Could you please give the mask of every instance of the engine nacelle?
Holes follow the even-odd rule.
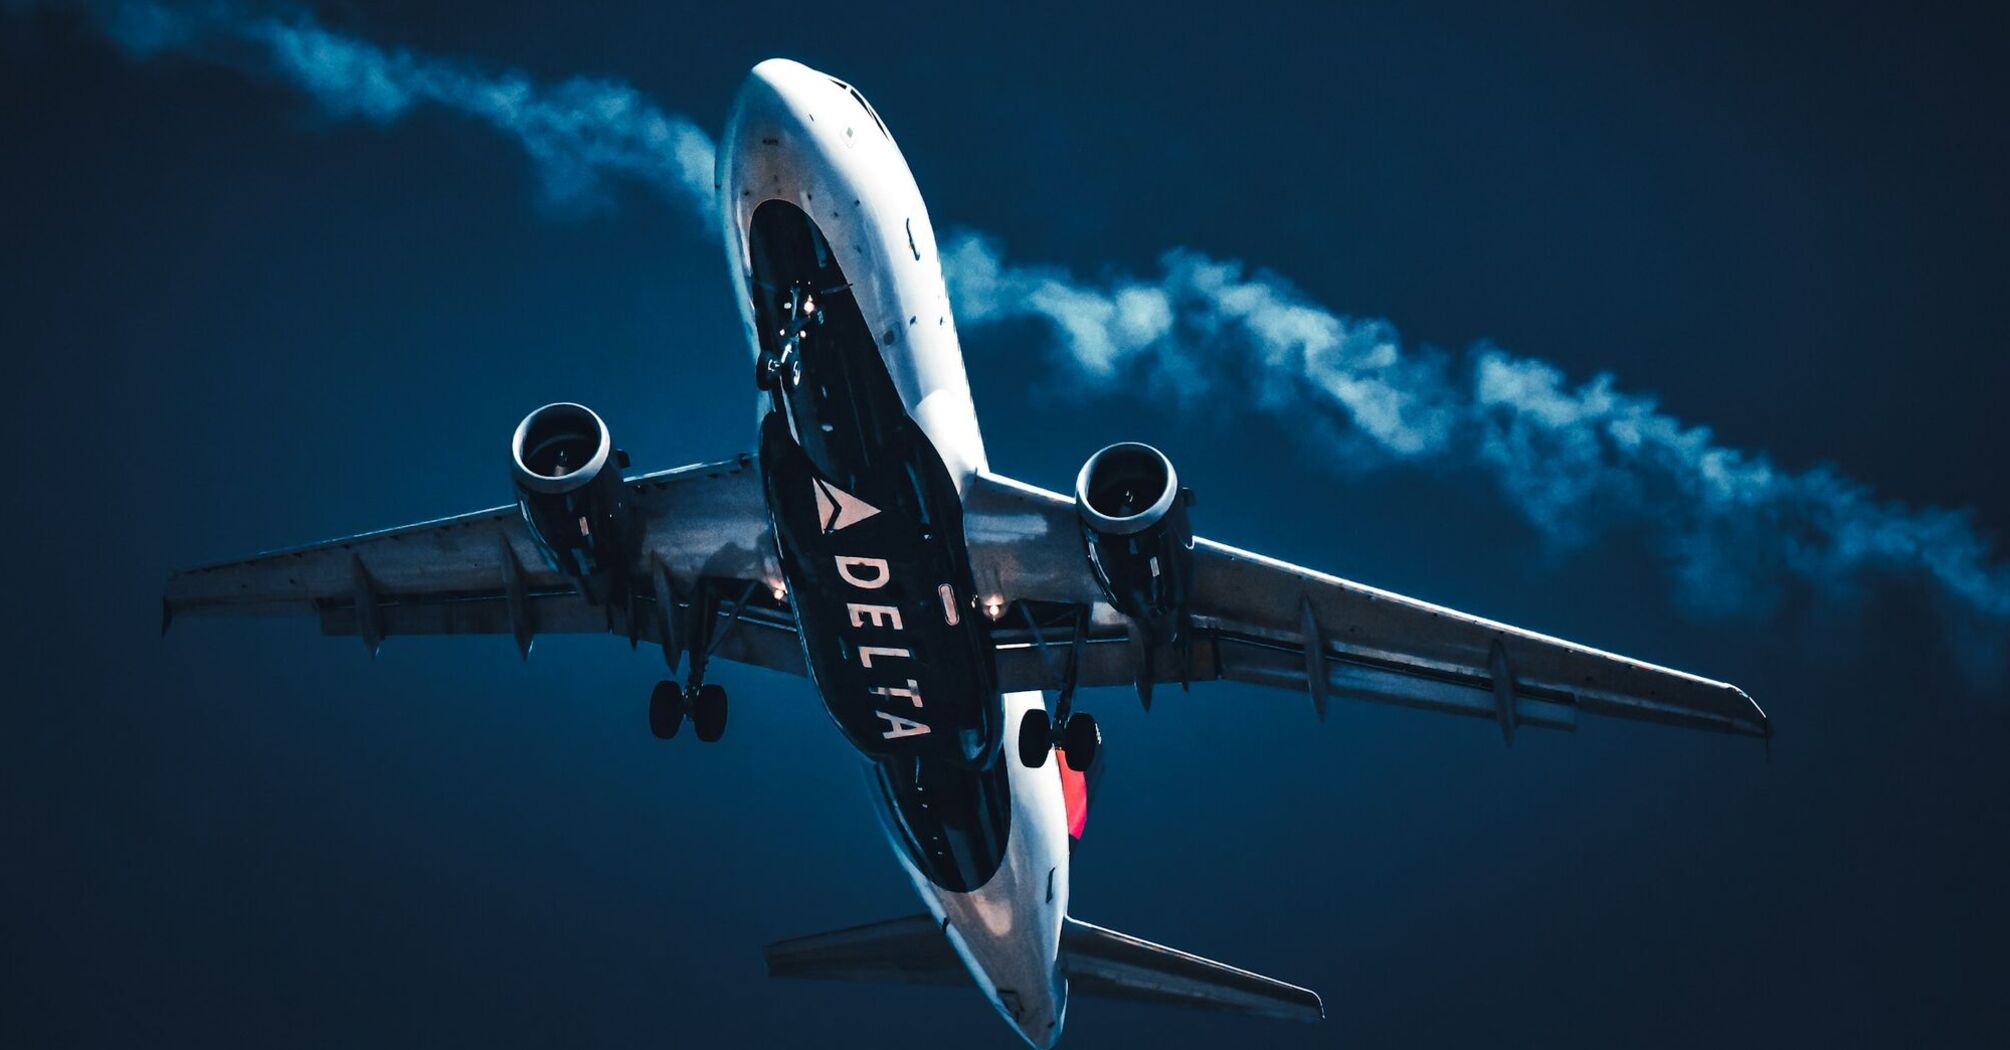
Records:
[[[628,489],[620,474],[627,455],[613,447],[608,427],[600,417],[583,405],[556,402],[533,411],[517,426],[511,445],[514,478],[519,506],[533,538],[552,568],[572,578],[589,601],[599,605],[620,593],[639,554],[641,538]]]
[[[1193,572],[1193,536],[1188,511],[1193,493],[1180,487],[1170,459],[1154,447],[1140,443],[1119,443],[1091,455],[1078,476],[1075,496],[1091,568],[1111,605],[1137,623],[1152,643],[1174,641],[1183,632]]]

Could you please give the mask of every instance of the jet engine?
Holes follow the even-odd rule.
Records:
[[[641,537],[631,503],[631,495],[619,472],[627,463],[626,453],[614,448],[605,422],[595,413],[579,403],[551,403],[532,412],[516,428],[511,446],[514,481],[519,505],[532,537],[552,568],[572,578],[581,593],[596,605],[607,601],[626,587],[628,572],[639,554]]]
[[[1194,540],[1188,513],[1193,493],[1180,487],[1173,465],[1161,451],[1141,443],[1119,443],[1096,452],[1083,466],[1076,484],[1076,508],[1083,527],[1089,562],[1102,589],[1114,608],[1132,619],[1153,643],[1175,641],[1182,632],[1192,580]]]

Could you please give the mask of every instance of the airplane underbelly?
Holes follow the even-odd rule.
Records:
[[[985,766],[999,750],[1002,716],[987,625],[978,614],[957,485],[929,438],[906,410],[842,266],[813,219],[789,202],[771,199],[756,209],[748,232],[757,330],[771,405],[761,428],[760,461],[783,574],[792,594],[807,663],[833,719],[856,748],[874,759],[909,757]]]
[[[917,829],[918,816],[894,790],[879,794],[879,813],[905,867],[985,997],[1033,1046],[1049,1046],[1058,1035],[1066,1010],[1067,986],[1059,970],[1059,943],[1069,897],[1069,850],[1061,779],[1054,760],[1036,768],[1025,766],[1014,749],[1006,748],[985,777],[1004,798],[988,819],[1008,835],[994,869],[980,881],[949,884],[928,857],[925,829]],[[1041,692],[1008,693],[1004,707],[1009,722],[1045,703]],[[876,774],[885,788],[890,775],[883,769]],[[985,815],[981,811],[969,813],[969,820]]]
[[[825,478],[793,440],[777,413],[762,425],[761,462],[784,577],[792,595],[807,663],[831,716],[855,747],[871,758],[916,757],[980,766],[999,751],[1001,717],[991,647],[971,602],[971,576],[954,487],[924,440],[912,444],[897,474],[854,478],[854,492]]]

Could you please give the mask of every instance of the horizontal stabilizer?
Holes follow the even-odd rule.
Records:
[[[1070,918],[1063,928],[1061,950],[1071,993],[1103,998],[1171,1004],[1280,1020],[1316,1022],[1324,1019],[1322,1000],[1314,991]]]
[[[1069,918],[1062,932],[1061,961],[1071,995],[1175,1005],[1281,1020],[1316,1022],[1324,1018],[1320,997],[1310,990]],[[969,976],[936,919],[924,914],[778,942],[764,949],[769,977],[940,985],[964,983]]]
[[[922,914],[777,942],[763,949],[769,977],[944,985],[968,982],[968,974],[937,921],[931,915]]]

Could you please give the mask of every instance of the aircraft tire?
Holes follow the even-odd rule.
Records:
[[[1094,764],[1102,742],[1099,726],[1091,715],[1084,712],[1071,715],[1063,727],[1062,744],[1068,766],[1078,772],[1085,772]]]
[[[728,707],[726,691],[721,686],[709,683],[698,687],[690,702],[693,725],[699,740],[708,743],[716,742],[722,737],[726,727]]]
[[[1052,726],[1047,712],[1039,707],[1027,712],[1021,723],[1018,738],[1019,755],[1023,764],[1029,768],[1041,768],[1045,763],[1052,744]]]
[[[656,738],[666,740],[676,737],[685,716],[685,706],[683,692],[674,682],[659,681],[651,692],[649,706],[649,723],[651,732]]]

